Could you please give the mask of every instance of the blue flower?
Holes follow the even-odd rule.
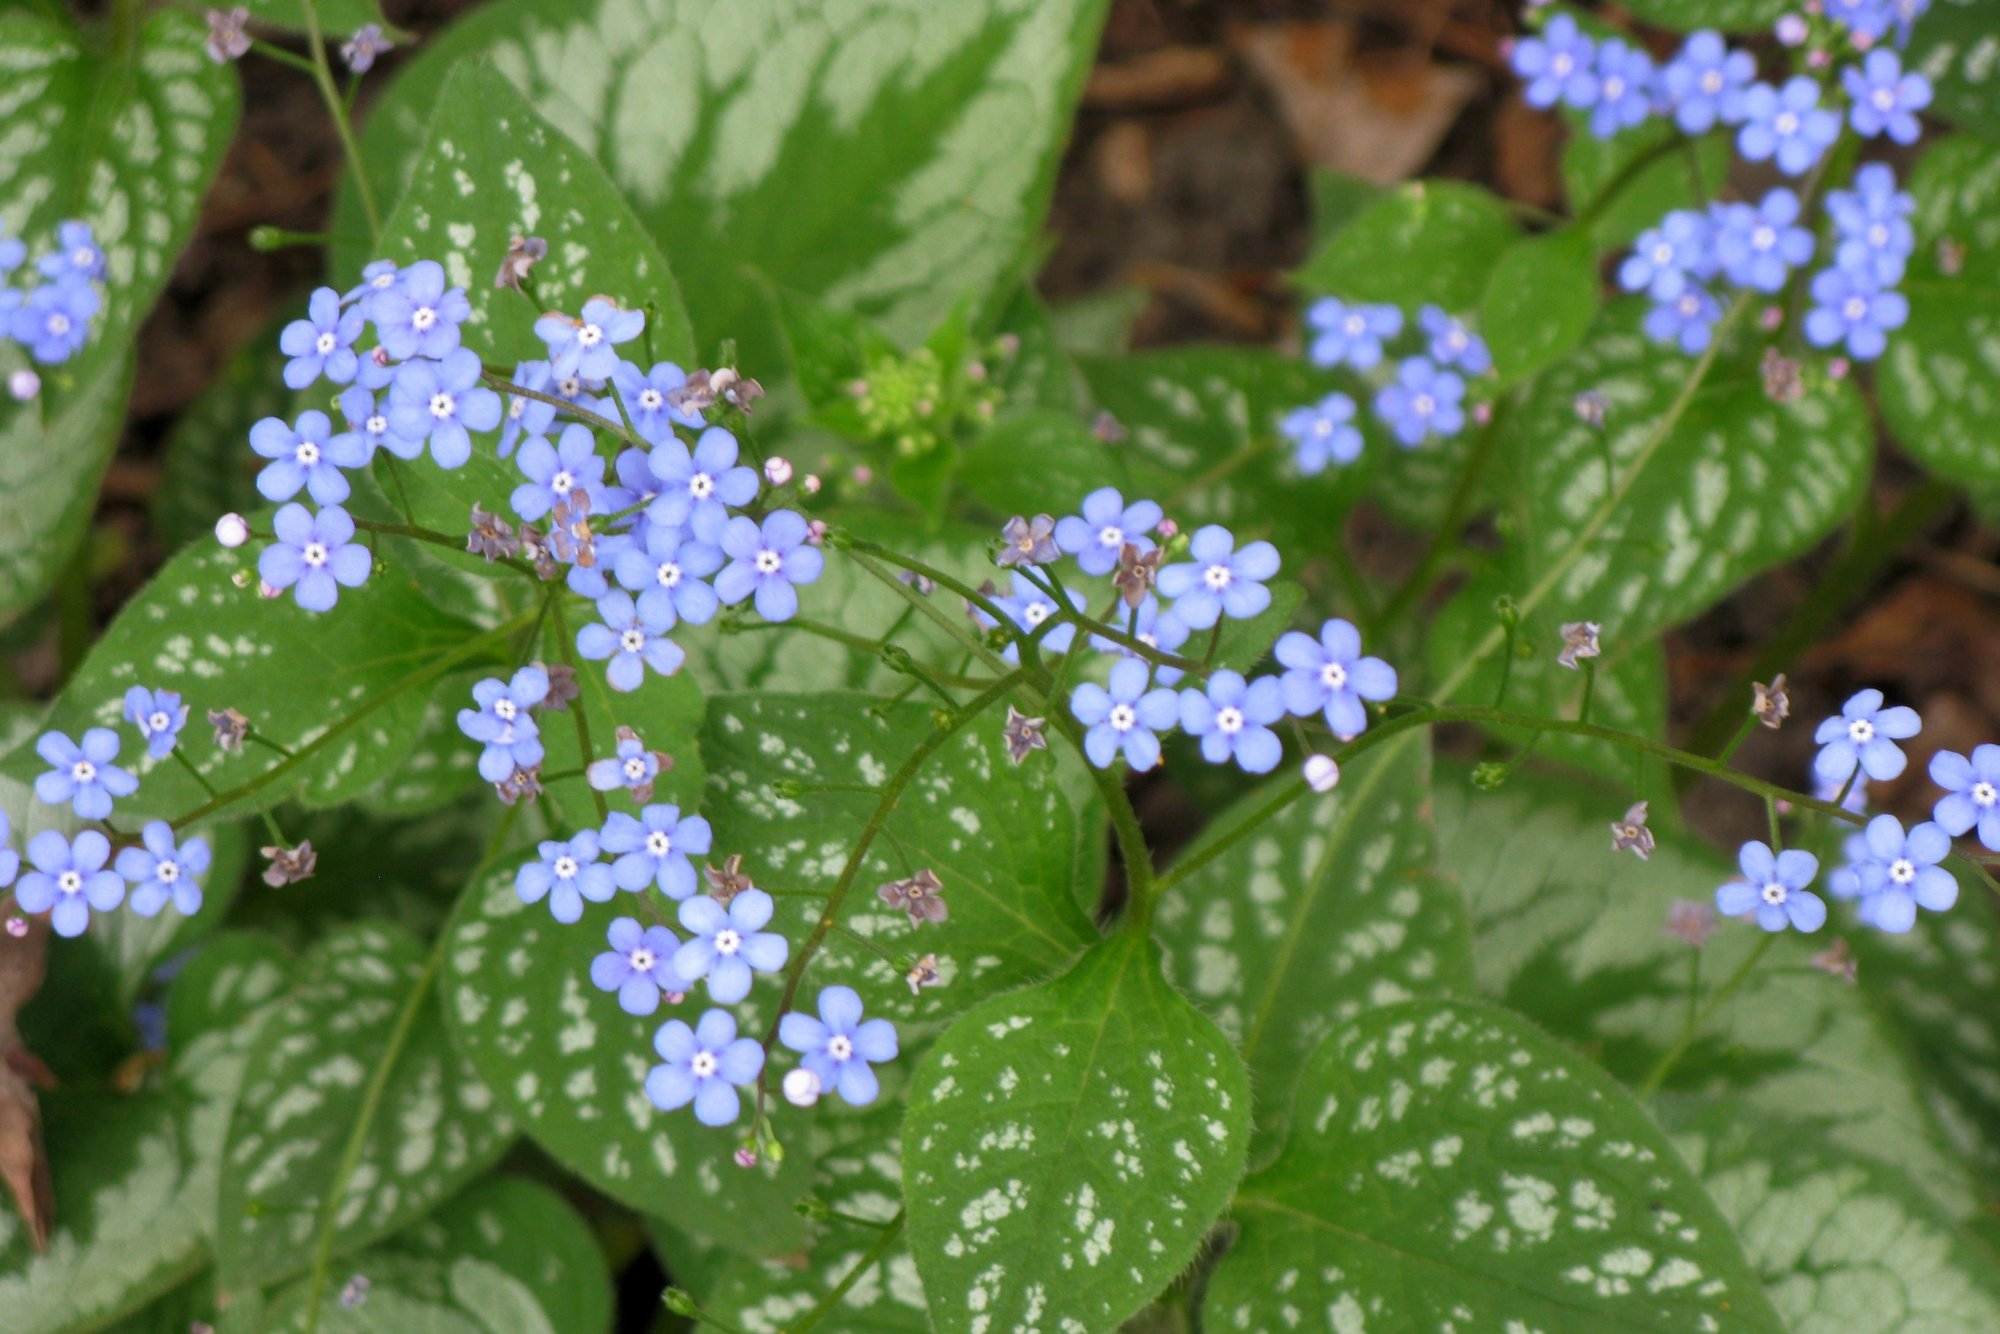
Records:
[[[1908,320],[1909,302],[1900,292],[1880,289],[1869,277],[1837,267],[1816,273],[1810,288],[1816,306],[1807,313],[1804,327],[1807,340],[1815,347],[1826,348],[1844,341],[1849,354],[1857,360],[1871,360],[1879,356],[1886,346],[1888,332],[1901,327]]]
[[[1177,652],[1193,632],[1172,610],[1164,609],[1156,597],[1148,593],[1135,610],[1115,615],[1111,623],[1152,648],[1171,653]],[[1094,650],[1123,657],[1140,658],[1140,654],[1126,645],[1100,635],[1092,635],[1091,646]],[[1155,669],[1155,678],[1161,685],[1171,685],[1185,675],[1181,669],[1160,664]]]
[[[1299,631],[1286,632],[1276,643],[1273,655],[1287,669],[1280,680],[1285,706],[1292,713],[1302,717],[1323,711],[1328,727],[1344,741],[1365,731],[1369,719],[1364,701],[1381,702],[1394,698],[1399,683],[1395,669],[1380,658],[1362,656],[1359,631],[1344,619],[1328,619],[1323,625],[1318,639]]]
[[[124,698],[123,716],[137,727],[152,759],[161,760],[171,754],[190,711],[179,693],[167,690],[156,691],[136,685],[129,688]]]
[[[690,855],[706,855],[712,848],[712,828],[703,816],[683,815],[675,804],[647,805],[636,818],[622,812],[612,812],[604,825],[601,842],[603,849],[617,858],[613,865],[613,877],[621,889],[637,892],[652,884],[673,900],[685,900],[693,895],[697,882]]]
[[[1224,613],[1235,620],[1257,616],[1270,605],[1271,594],[1262,584],[1277,573],[1281,560],[1275,547],[1267,541],[1254,541],[1236,550],[1234,534],[1220,525],[1205,525],[1192,535],[1189,550],[1192,561],[1165,566],[1159,570],[1155,584],[1162,596],[1173,599],[1172,612],[1192,630],[1210,629]]]
[[[1348,464],[1359,456],[1363,447],[1363,436],[1353,424],[1357,406],[1347,394],[1335,390],[1316,404],[1297,408],[1287,414],[1280,424],[1281,432],[1294,441],[1296,463],[1301,474],[1310,476],[1323,472],[1329,463]]]
[[[1951,852],[1950,835],[1938,824],[1927,822],[1911,827],[1906,836],[1903,825],[1893,815],[1876,816],[1865,828],[1860,849],[1849,846],[1850,865],[1832,878],[1833,893],[1842,897],[1859,897],[1858,919],[1885,932],[1901,934],[1913,927],[1918,907],[1943,912],[1956,904],[1958,881],[1938,864]]]
[[[654,524],[691,526],[697,533],[706,533],[721,525],[729,506],[747,506],[756,496],[759,484],[755,469],[738,464],[738,443],[730,431],[717,427],[704,431],[692,452],[676,437],[658,444],[648,455],[648,467],[660,487],[646,514]]]
[[[1741,121],[1743,93],[1755,80],[1755,58],[1747,51],[1729,49],[1721,35],[1711,29],[1690,33],[1678,53],[1660,72],[1659,89],[1679,128],[1688,135],[1704,135],[1718,123],[1731,124]]]
[[[1796,75],[1780,89],[1759,81],[1744,92],[1744,121],[1737,135],[1740,155],[1754,162],[1775,159],[1780,170],[1789,175],[1800,176],[1810,169],[1840,134],[1840,115],[1819,105],[1819,86],[1810,78]]]
[[[1654,99],[1655,67],[1649,55],[1614,36],[1599,43],[1594,69],[1598,77],[1598,95],[1591,109],[1590,127],[1595,137],[1608,138],[1645,121],[1652,112]]]
[[[375,324],[379,340],[389,356],[403,362],[415,357],[442,359],[460,347],[460,325],[470,316],[471,306],[462,288],[446,288],[445,272],[436,261],[422,259],[397,273],[392,284],[368,297],[368,314]]]
[[[341,386],[354,380],[359,361],[352,347],[366,325],[365,315],[358,309],[343,311],[340,294],[328,287],[320,287],[310,297],[307,318],[288,323],[280,334],[279,349],[291,359],[282,373],[287,386],[298,391],[311,386],[323,373],[330,382]]]
[[[1211,763],[1222,764],[1233,758],[1244,771],[1258,774],[1270,772],[1280,760],[1283,747],[1269,725],[1284,717],[1285,709],[1280,681],[1275,677],[1263,677],[1247,684],[1241,674],[1225,669],[1212,673],[1205,691],[1187,687],[1180,692],[1180,722],[1189,735],[1200,738],[1203,756]]]
[[[341,296],[343,303],[355,303],[365,316],[370,316],[374,299],[398,285],[401,271],[395,262],[385,259],[371,261],[362,269],[361,282]]]
[[[1669,301],[1679,296],[1694,279],[1705,279],[1715,272],[1713,225],[1708,217],[1691,210],[1677,209],[1665,215],[1657,226],[1641,234],[1618,270],[1619,285],[1628,292],[1644,291],[1656,301]]]
[[[468,430],[487,431],[498,426],[504,411],[497,393],[480,385],[481,363],[477,354],[462,348],[450,352],[438,361],[409,361],[398,370],[390,391],[388,415],[392,434],[388,444],[392,452],[405,459],[416,459],[428,439],[433,459],[443,468],[456,469],[468,460],[472,449]]]
[[[895,1028],[887,1019],[862,1020],[863,1002],[851,987],[837,985],[823,988],[818,998],[819,1020],[798,1012],[787,1013],[780,1021],[778,1039],[788,1048],[801,1054],[801,1066],[813,1073],[823,1088],[836,1089],[843,1100],[856,1107],[871,1104],[879,1093],[879,1082],[870,1064],[891,1061],[899,1054]]]
[[[4,811],[0,811],[0,888],[5,888],[13,884],[18,873],[20,865],[20,855],[11,846],[12,827],[11,821]]]
[[[1372,369],[1383,359],[1383,339],[1392,338],[1401,331],[1403,320],[1402,312],[1394,306],[1357,304],[1351,305],[1334,298],[1323,298],[1313,303],[1306,311],[1306,320],[1317,332],[1309,348],[1308,355],[1313,364],[1327,369],[1345,365],[1358,370]]]
[[[515,488],[510,497],[510,504],[521,519],[535,522],[569,500],[573,491],[582,490],[592,497],[593,508],[600,507],[605,462],[596,452],[596,440],[589,427],[574,422],[564,427],[556,446],[540,435],[529,439],[521,447],[517,466],[528,480]]]
[[[177,845],[171,824],[157,819],[145,824],[141,836],[143,846],[125,848],[116,855],[116,873],[131,885],[131,909],[141,917],[155,917],[169,901],[184,916],[194,916],[203,904],[203,893],[197,878],[209,871],[211,852],[204,838],[193,837]]]
[[[1842,809],[1856,815],[1866,814],[1868,796],[1867,782],[1860,781],[1849,784],[1843,779],[1828,781],[1814,777],[1812,790],[1815,798],[1829,804],[1836,804]]]
[[[605,297],[595,297],[585,303],[580,320],[554,312],[543,315],[535,324],[534,332],[545,341],[554,373],[559,377],[578,376],[587,380],[605,381],[615,374],[620,361],[615,348],[639,336],[646,321],[642,311],[622,309]]]
[[[1843,70],[1843,84],[1850,98],[1849,121],[1856,132],[1865,138],[1884,134],[1900,145],[1914,144],[1922,131],[1916,114],[1930,104],[1933,90],[1926,76],[1916,72],[1904,73],[1899,57],[1893,51],[1878,49],[1869,52],[1861,65]]]
[[[692,934],[674,955],[674,969],[691,981],[706,978],[711,999],[719,1004],[733,1004],[749,994],[754,972],[773,973],[784,967],[790,948],[782,935],[762,930],[773,915],[773,900],[764,891],[749,887],[736,893],[726,905],[707,895],[681,900],[678,913],[681,926]]]
[[[1907,42],[1909,25],[1928,8],[1929,0],[1825,0],[1824,12],[1832,19],[1867,41],[1878,41],[1887,34],[1892,25],[1900,27],[1900,41]]]
[[[1790,927],[1808,933],[1818,930],[1827,917],[1823,899],[1806,889],[1818,872],[1818,859],[1811,854],[1794,848],[1775,855],[1765,843],[1753,840],[1741,845],[1739,863],[1744,879],[1721,885],[1714,896],[1718,912],[1735,918],[1754,912],[1758,926],[1771,933]]]
[[[529,711],[545,700],[551,687],[545,669],[531,664],[516,671],[508,683],[492,677],[479,681],[471,690],[477,709],[460,709],[456,723],[467,737],[485,746],[477,765],[481,777],[491,783],[502,783],[518,769],[532,768],[545,758],[538,723]]]
[[[554,422],[557,409],[554,404],[518,395],[507,395],[497,455],[504,459],[510,455],[518,439],[524,434],[532,437],[546,434]],[[524,361],[518,363],[511,382],[514,386],[544,394],[553,394],[553,374],[547,361]]]
[[[719,596],[705,580],[721,568],[725,557],[718,547],[684,534],[679,528],[648,523],[643,539],[623,548],[612,563],[613,574],[622,586],[636,595],[640,617],[670,628],[680,621],[699,625],[713,618],[719,606]]]
[[[664,635],[671,626],[657,615],[646,617],[635,605],[632,598],[624,592],[612,591],[597,600],[596,607],[601,622],[584,626],[577,633],[578,654],[591,661],[608,660],[607,678],[612,688],[624,692],[636,690],[643,681],[646,667],[663,676],[670,676],[680,668],[686,656],[682,649]]]
[[[621,787],[633,791],[642,802],[650,797],[651,785],[660,772],[660,758],[647,748],[641,738],[629,728],[621,728],[613,755],[593,761],[586,769],[586,778],[592,788],[599,791],[609,791]]]
[[[296,604],[307,611],[326,612],[336,604],[339,586],[358,587],[365,583],[372,570],[373,558],[368,548],[352,542],[355,530],[352,519],[339,506],[327,506],[314,515],[296,502],[283,505],[273,518],[276,541],[259,555],[258,569],[262,581],[276,589],[293,588]]]
[[[635,430],[642,438],[656,445],[673,438],[675,424],[694,429],[703,428],[705,419],[697,412],[673,406],[670,396],[685,386],[687,375],[676,363],[658,362],[650,372],[643,372],[632,362],[620,361],[611,380],[617,386]]]
[[[1976,828],[1978,840],[1989,850],[2000,851],[2000,745],[1982,744],[1973,748],[1970,758],[1955,752],[1942,750],[1934,754],[1929,765],[1930,778],[1948,792],[1936,805],[1932,817],[1949,834],[1959,837]]]
[[[0,221],[0,279],[4,279],[20,268],[26,259],[27,249],[24,240],[7,234],[5,221]]]
[[[794,586],[812,583],[819,578],[823,568],[823,553],[807,543],[808,529],[805,519],[793,511],[781,510],[768,514],[761,525],[746,516],[733,517],[722,530],[720,545],[732,562],[717,575],[713,586],[722,603],[733,606],[753,596],[757,612],[768,621],[783,622],[795,615],[798,603]]]
[[[642,926],[634,917],[615,917],[607,931],[607,941],[611,949],[594,957],[590,971],[591,982],[600,990],[617,993],[621,1009],[630,1015],[643,1016],[656,1012],[663,992],[678,996],[689,990],[692,984],[673,969],[672,959],[681,942],[666,926]]]
[[[57,283],[86,283],[103,279],[106,272],[105,254],[95,241],[91,224],[79,221],[64,221],[58,228],[58,248],[40,261],[38,267],[43,276]]]
[[[1596,101],[1599,90],[1593,60],[1595,43],[1580,31],[1573,17],[1563,12],[1550,20],[1539,37],[1524,38],[1516,44],[1512,57],[1513,72],[1528,82],[1523,96],[1529,105],[1538,109],[1548,109],[1560,101],[1577,108],[1587,108]]]
[[[1165,686],[1148,690],[1150,675],[1147,663],[1136,658],[1124,658],[1112,665],[1107,689],[1089,681],[1078,686],[1071,697],[1071,713],[1087,727],[1083,749],[1094,766],[1108,769],[1121,752],[1134,772],[1144,772],[1159,762],[1161,749],[1155,732],[1172,728],[1179,716],[1176,693]]]
[[[1846,782],[1858,768],[1873,780],[1887,782],[1901,775],[1907,763],[1906,757],[1895,741],[1917,736],[1922,722],[1914,710],[1904,705],[1885,708],[1883,692],[1871,688],[1856,693],[1844,704],[1840,715],[1823,720],[1815,734],[1815,742],[1822,747],[1814,761],[1814,774],[1824,782]]]
[[[1463,321],[1434,305],[1424,305],[1419,312],[1419,325],[1428,339],[1428,352],[1433,361],[1442,366],[1454,366],[1471,375],[1484,374],[1492,368],[1491,353],[1485,340],[1467,328]]]
[[[126,885],[120,876],[104,867],[111,854],[107,837],[94,829],[77,833],[73,843],[53,829],[34,836],[27,845],[28,859],[36,869],[21,876],[15,888],[16,903],[27,913],[51,912],[56,934],[66,937],[80,936],[87,927],[91,910],[110,912],[124,900]]]
[[[1675,298],[1653,305],[1642,322],[1643,331],[1656,342],[1676,344],[1686,354],[1695,355],[1705,350],[1712,339],[1714,327],[1721,315],[1720,305],[1705,289],[1697,285],[1688,285]]]
[[[611,867],[599,861],[600,844],[596,831],[584,830],[573,834],[569,840],[545,840],[538,844],[539,861],[523,864],[517,872],[516,889],[521,902],[533,905],[547,896],[553,917],[560,923],[572,924],[581,918],[584,899],[599,903],[609,901],[617,893]]]
[[[1161,506],[1152,500],[1137,500],[1127,505],[1118,489],[1106,486],[1088,494],[1081,503],[1079,516],[1067,516],[1055,523],[1054,540],[1063,552],[1074,555],[1085,574],[1107,575],[1117,566],[1122,547],[1129,543],[1142,552],[1153,550],[1154,543],[1148,536],[1164,518]]]
[[[330,444],[342,445],[344,450],[358,446],[363,457],[361,467],[371,462],[377,449],[390,444],[391,430],[387,415],[377,404],[375,394],[359,384],[350,386],[340,394],[337,403],[350,429]]]
[[[1827,197],[1827,210],[1835,223],[1838,236],[1836,264],[1885,288],[1894,286],[1903,276],[1906,261],[1916,245],[1910,217],[1915,207],[1914,197],[1898,188],[1892,169],[1883,163],[1869,163],[1859,168],[1853,178],[1854,190],[1832,190]]]
[[[64,363],[87,343],[91,323],[102,305],[96,289],[79,282],[45,283],[31,291],[13,311],[8,331],[14,340],[26,347],[35,360],[45,364]]]
[[[129,771],[115,764],[121,744],[117,732],[106,728],[91,728],[84,733],[80,745],[63,732],[51,731],[40,736],[35,750],[52,769],[36,778],[34,788],[37,799],[51,807],[69,803],[74,813],[83,819],[104,820],[112,813],[113,799],[127,797],[137,790],[139,780]]]
[[[1811,231],[1797,224],[1801,209],[1797,195],[1782,187],[1769,191],[1759,206],[1742,203],[1716,207],[1715,252],[1731,283],[1771,294],[1782,289],[1791,270],[1809,261],[1815,246]]]
[[[260,471],[256,480],[258,492],[270,501],[290,500],[303,488],[320,505],[337,505],[347,500],[352,488],[342,469],[364,467],[372,449],[364,436],[352,432],[335,435],[326,413],[307,409],[290,428],[279,417],[265,417],[252,427],[248,437],[254,453],[272,461]]]
[[[764,1048],[754,1039],[737,1037],[736,1022],[726,1011],[711,1009],[702,1016],[693,1030],[679,1019],[666,1021],[656,1033],[654,1045],[664,1064],[653,1066],[643,1085],[650,1101],[662,1111],[673,1111],[692,1102],[697,1121],[715,1128],[733,1123],[741,1112],[737,1087],[752,1084],[764,1068]]]
[[[1405,359],[1398,368],[1397,377],[1378,390],[1373,411],[1391,430],[1404,447],[1416,447],[1431,435],[1450,436],[1459,432],[1465,423],[1462,402],[1465,381],[1455,372],[1440,369],[1423,356]]]
[[[1057,612],[1059,606],[1050,595],[1032,582],[1017,569],[1012,578],[1012,595],[993,595],[991,600],[1019,630],[1031,635]],[[1066,653],[1074,641],[1075,622],[1063,620],[1041,636],[1039,643],[1042,651],[1054,654]],[[998,623],[978,607],[969,607],[969,613],[978,624],[989,629]],[[1072,610],[1082,612],[1085,608],[1084,598],[1075,590],[1066,590]],[[1002,655],[1008,662],[1019,662],[1019,645],[1009,642]]]

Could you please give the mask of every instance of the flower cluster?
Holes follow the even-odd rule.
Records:
[[[127,901],[139,916],[154,917],[170,902],[183,916],[199,912],[203,898],[199,878],[209,870],[212,854],[204,837],[179,838],[173,825],[157,819],[145,823],[136,842],[106,828],[85,828],[72,837],[47,829],[26,840],[27,871],[23,873],[21,855],[11,847],[11,822],[0,812],[0,891],[12,886],[13,905],[26,914],[48,913],[57,935],[75,938],[87,929],[92,912],[109,913]],[[107,823],[116,801],[134,795],[140,778],[119,762],[123,739],[113,728],[92,727],[76,739],[56,730],[42,734],[35,750],[49,768],[34,780],[34,798],[43,805],[68,808],[78,819]],[[189,711],[176,692],[133,686],[123,700],[123,717],[135,727],[152,761],[173,755]]]
[[[1692,32],[1674,57],[1661,66],[1617,38],[1592,39],[1565,13],[1552,18],[1540,34],[1517,43],[1512,60],[1530,105],[1587,111],[1592,132],[1606,138],[1654,116],[1670,117],[1684,134],[1701,135],[1719,125],[1734,128],[1737,151],[1750,162],[1770,161],[1785,175],[1802,178],[1819,166],[1846,128],[1859,137],[1909,145],[1920,135],[1919,115],[1933,95],[1923,74],[1905,69],[1898,52],[1875,45],[1894,28],[1902,42],[1922,4],[1855,3],[1826,6],[1828,23],[1800,36],[1813,45],[1808,64],[1832,62],[1836,49],[1861,55],[1828,84],[1799,73],[1779,83],[1761,81],[1750,52],[1730,49],[1714,31]],[[1724,284],[1749,293],[1778,294],[1817,249],[1803,200],[1792,188],[1777,187],[1755,202],[1712,203],[1705,211],[1675,210],[1640,237],[1618,273],[1620,285],[1653,301],[1643,327],[1651,338],[1695,355],[1709,346],[1723,309],[1717,293]],[[1837,231],[1831,263],[1812,274],[1803,331],[1810,344],[1868,361],[1881,355],[1888,334],[1908,320],[1907,300],[1895,289],[1912,246],[1908,215],[1914,206],[1888,166],[1873,162],[1858,169],[1848,188],[1829,191],[1824,203]]]
[[[26,243],[0,229],[0,338],[14,341],[36,362],[50,366],[68,361],[87,344],[92,323],[103,307],[102,284],[106,275],[106,257],[94,238],[92,226],[78,220],[59,224],[56,249],[29,266]],[[10,390],[17,399],[34,398],[41,383],[33,371],[23,369],[10,377]]]
[[[1460,319],[1431,304],[1420,307],[1415,322],[1406,322],[1403,311],[1393,305],[1357,303],[1326,297],[1309,306],[1304,316],[1312,331],[1307,358],[1323,369],[1345,368],[1369,376],[1373,384],[1372,411],[1404,449],[1460,433],[1465,423],[1466,377],[1490,373],[1493,363],[1487,343]],[[1280,423],[1280,431],[1293,442],[1297,466],[1302,474],[1315,475],[1331,464],[1348,464],[1358,458],[1363,445],[1354,397],[1337,390],[1316,403],[1293,410]],[[1385,346],[1406,332],[1423,348],[1388,364]]]

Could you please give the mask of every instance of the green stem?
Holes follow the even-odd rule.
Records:
[[[1579,711],[1579,721],[1589,723],[1594,692],[1596,669],[1596,660],[1591,658],[1582,660],[1582,667],[1585,678],[1583,693]]]
[[[322,33],[317,0],[304,0],[308,47],[315,82],[332,118],[369,225],[373,243],[379,245],[383,231],[382,220],[344,102],[334,81]]]
[[[569,634],[559,598],[549,600],[548,609],[552,622],[559,654],[564,664],[574,672],[578,671],[573,642]],[[587,771],[596,758],[583,700],[581,696],[572,702],[568,711],[573,718],[578,739],[580,764]],[[608,818],[609,811],[605,794],[594,787],[590,789],[600,825]]]
[[[482,378],[495,388],[503,393],[550,405],[580,422],[611,433],[642,449],[649,449],[651,445],[635,433],[627,430],[619,422],[582,408],[566,399],[516,385],[512,382],[511,373],[486,367],[482,369]]]
[[[1735,733],[1717,756],[1718,762],[1726,764],[1731,760],[1758,722],[1758,715],[1752,711],[1745,710],[1744,716]],[[1698,750],[1703,748],[1691,744],[1690,749]]]
[[[1443,516],[1414,572],[1393,592],[1388,603],[1369,624],[1374,635],[1382,635],[1411,613],[1431,588],[1449,555],[1459,547],[1463,529],[1476,502],[1486,469],[1497,450],[1503,420],[1511,400],[1504,398],[1495,401],[1491,418],[1479,434],[1463,466]]]
[[[356,518],[353,521],[357,530],[385,536],[401,537],[444,548],[459,554],[468,554],[465,536],[458,537],[413,524],[396,524]],[[531,566],[518,558],[504,557],[488,563],[500,565],[540,581]]]
[[[881,1235],[876,1242],[823,1298],[795,1323],[786,1326],[785,1334],[804,1334],[825,1319],[870,1268],[881,1262],[900,1237],[905,1220],[905,1212],[900,1209],[887,1225],[880,1225]]]
[[[1665,138],[1630,159],[1599,189],[1575,216],[1574,227],[1586,229],[1599,219],[1637,177],[1655,162],[1680,149],[1682,135],[1670,132]]]
[[[1636,1097],[1642,1102],[1657,1092],[1676,1064],[1692,1044],[1706,1020],[1743,984],[1777,938],[1779,933],[1767,931],[1735,971],[1713,992],[1699,1011],[1691,1016],[1674,1042],[1655,1064],[1636,1091]]]

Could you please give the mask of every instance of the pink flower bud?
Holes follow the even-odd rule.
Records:
[[[758,1154],[754,1147],[746,1145],[737,1149],[733,1156],[737,1166],[747,1169],[752,1168],[758,1163]]]
[[[801,490],[808,495],[816,494],[821,490],[822,484],[821,480],[816,474],[807,474],[801,480]]]
[[[811,521],[808,526],[807,540],[811,545],[818,546],[822,545],[828,531],[828,526],[824,521],[816,519]]]
[[[1163,518],[1156,527],[1156,531],[1162,539],[1170,539],[1178,535],[1180,530],[1177,523],[1170,518]]]
[[[786,458],[774,456],[765,461],[764,474],[767,482],[774,487],[780,487],[790,483],[794,474],[793,466]]]
[[[18,915],[7,918],[5,926],[8,935],[17,939],[25,937],[29,930],[30,924],[26,918]]]

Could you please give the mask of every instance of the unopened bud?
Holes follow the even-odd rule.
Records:
[[[807,474],[801,480],[801,490],[808,495],[816,494],[821,490],[822,484],[821,480],[816,474]]]
[[[764,474],[767,482],[774,487],[782,487],[790,482],[794,474],[793,465],[786,459],[779,456],[773,456],[764,463]]]
[[[865,465],[860,465],[855,468],[852,475],[854,483],[860,487],[866,487],[872,484],[874,477],[873,469]]]
[[[816,1104],[820,1097],[822,1089],[821,1080],[810,1070],[800,1067],[788,1072],[782,1082],[782,1092],[787,1101],[796,1107],[807,1108]]]
[[[247,522],[243,516],[234,512],[223,515],[217,522],[214,530],[217,541],[225,548],[233,549],[243,546],[250,536]]]
[[[1303,772],[1310,789],[1316,793],[1330,792],[1339,782],[1340,774],[1338,763],[1330,756],[1315,753],[1305,761]]]
[[[1787,14],[1779,17],[1773,29],[1779,42],[1786,46],[1800,46],[1808,39],[1810,30],[1807,20],[1800,14]]]
[[[30,925],[27,918],[17,915],[6,918],[5,929],[8,935],[16,939],[23,938],[27,935]]]
[[[745,1144],[734,1151],[733,1158],[738,1167],[746,1169],[755,1167],[759,1159],[757,1151],[754,1147]]]
[[[1171,539],[1177,536],[1180,531],[1178,523],[1170,518],[1163,518],[1156,526],[1157,532],[1163,540]]]
[[[686,1317],[695,1317],[699,1315],[699,1308],[691,1295],[684,1290],[676,1287],[670,1287],[665,1290],[662,1296],[663,1304],[671,1313]]]
[[[824,520],[814,519],[808,523],[807,540],[810,545],[819,546],[824,544],[829,530],[828,526]]]
[[[259,596],[265,599],[276,599],[282,596],[283,590],[260,578],[258,586]]]
[[[25,402],[34,399],[40,392],[41,380],[38,374],[31,369],[24,368],[14,372],[8,377],[8,391],[15,400]]]

